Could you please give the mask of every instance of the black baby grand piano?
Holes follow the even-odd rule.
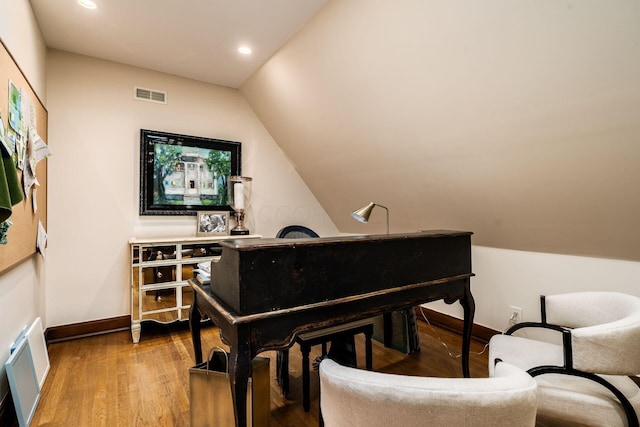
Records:
[[[240,239],[221,242],[222,252],[220,260],[212,265],[210,285],[203,285],[195,280],[189,281],[195,292],[190,321],[196,362],[201,363],[200,319],[202,315],[209,316],[220,329],[221,337],[230,347],[230,370],[237,426],[245,426],[247,381],[251,373],[251,360],[261,351],[287,348],[293,344],[295,334],[345,323],[440,299],[448,303],[459,301],[464,309],[462,370],[465,377],[469,377],[469,346],[475,305],[470,291],[471,263],[471,232],[437,230],[406,234],[376,235],[286,240],[280,239]]]

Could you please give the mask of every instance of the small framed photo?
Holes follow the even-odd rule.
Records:
[[[198,236],[229,235],[229,212],[225,211],[199,211],[197,217],[197,226],[196,235]]]

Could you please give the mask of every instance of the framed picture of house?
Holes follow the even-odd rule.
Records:
[[[241,172],[241,143],[239,142],[141,129],[140,142],[140,215],[195,215],[200,211],[232,211],[228,198],[228,176],[238,176]]]
[[[197,226],[196,235],[198,236],[229,235],[229,212],[225,211],[199,211],[197,217]]]

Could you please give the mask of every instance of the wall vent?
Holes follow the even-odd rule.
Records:
[[[167,92],[160,91],[139,87],[134,87],[134,95],[135,99],[159,103],[166,104]]]

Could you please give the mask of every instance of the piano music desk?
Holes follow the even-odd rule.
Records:
[[[202,362],[200,319],[206,315],[219,327],[222,340],[230,346],[229,370],[237,426],[246,427],[246,394],[252,359],[262,351],[284,349],[292,346],[296,334],[355,321],[441,299],[449,304],[459,301],[465,311],[462,339],[462,369],[464,377],[469,377],[469,349],[475,305],[470,289],[471,267],[471,232],[437,230],[405,234],[285,240],[281,239],[252,239],[223,241],[221,259],[212,265],[212,279],[210,284],[204,285],[195,280],[188,281],[194,290],[194,300],[191,307],[190,320],[196,363]]]

